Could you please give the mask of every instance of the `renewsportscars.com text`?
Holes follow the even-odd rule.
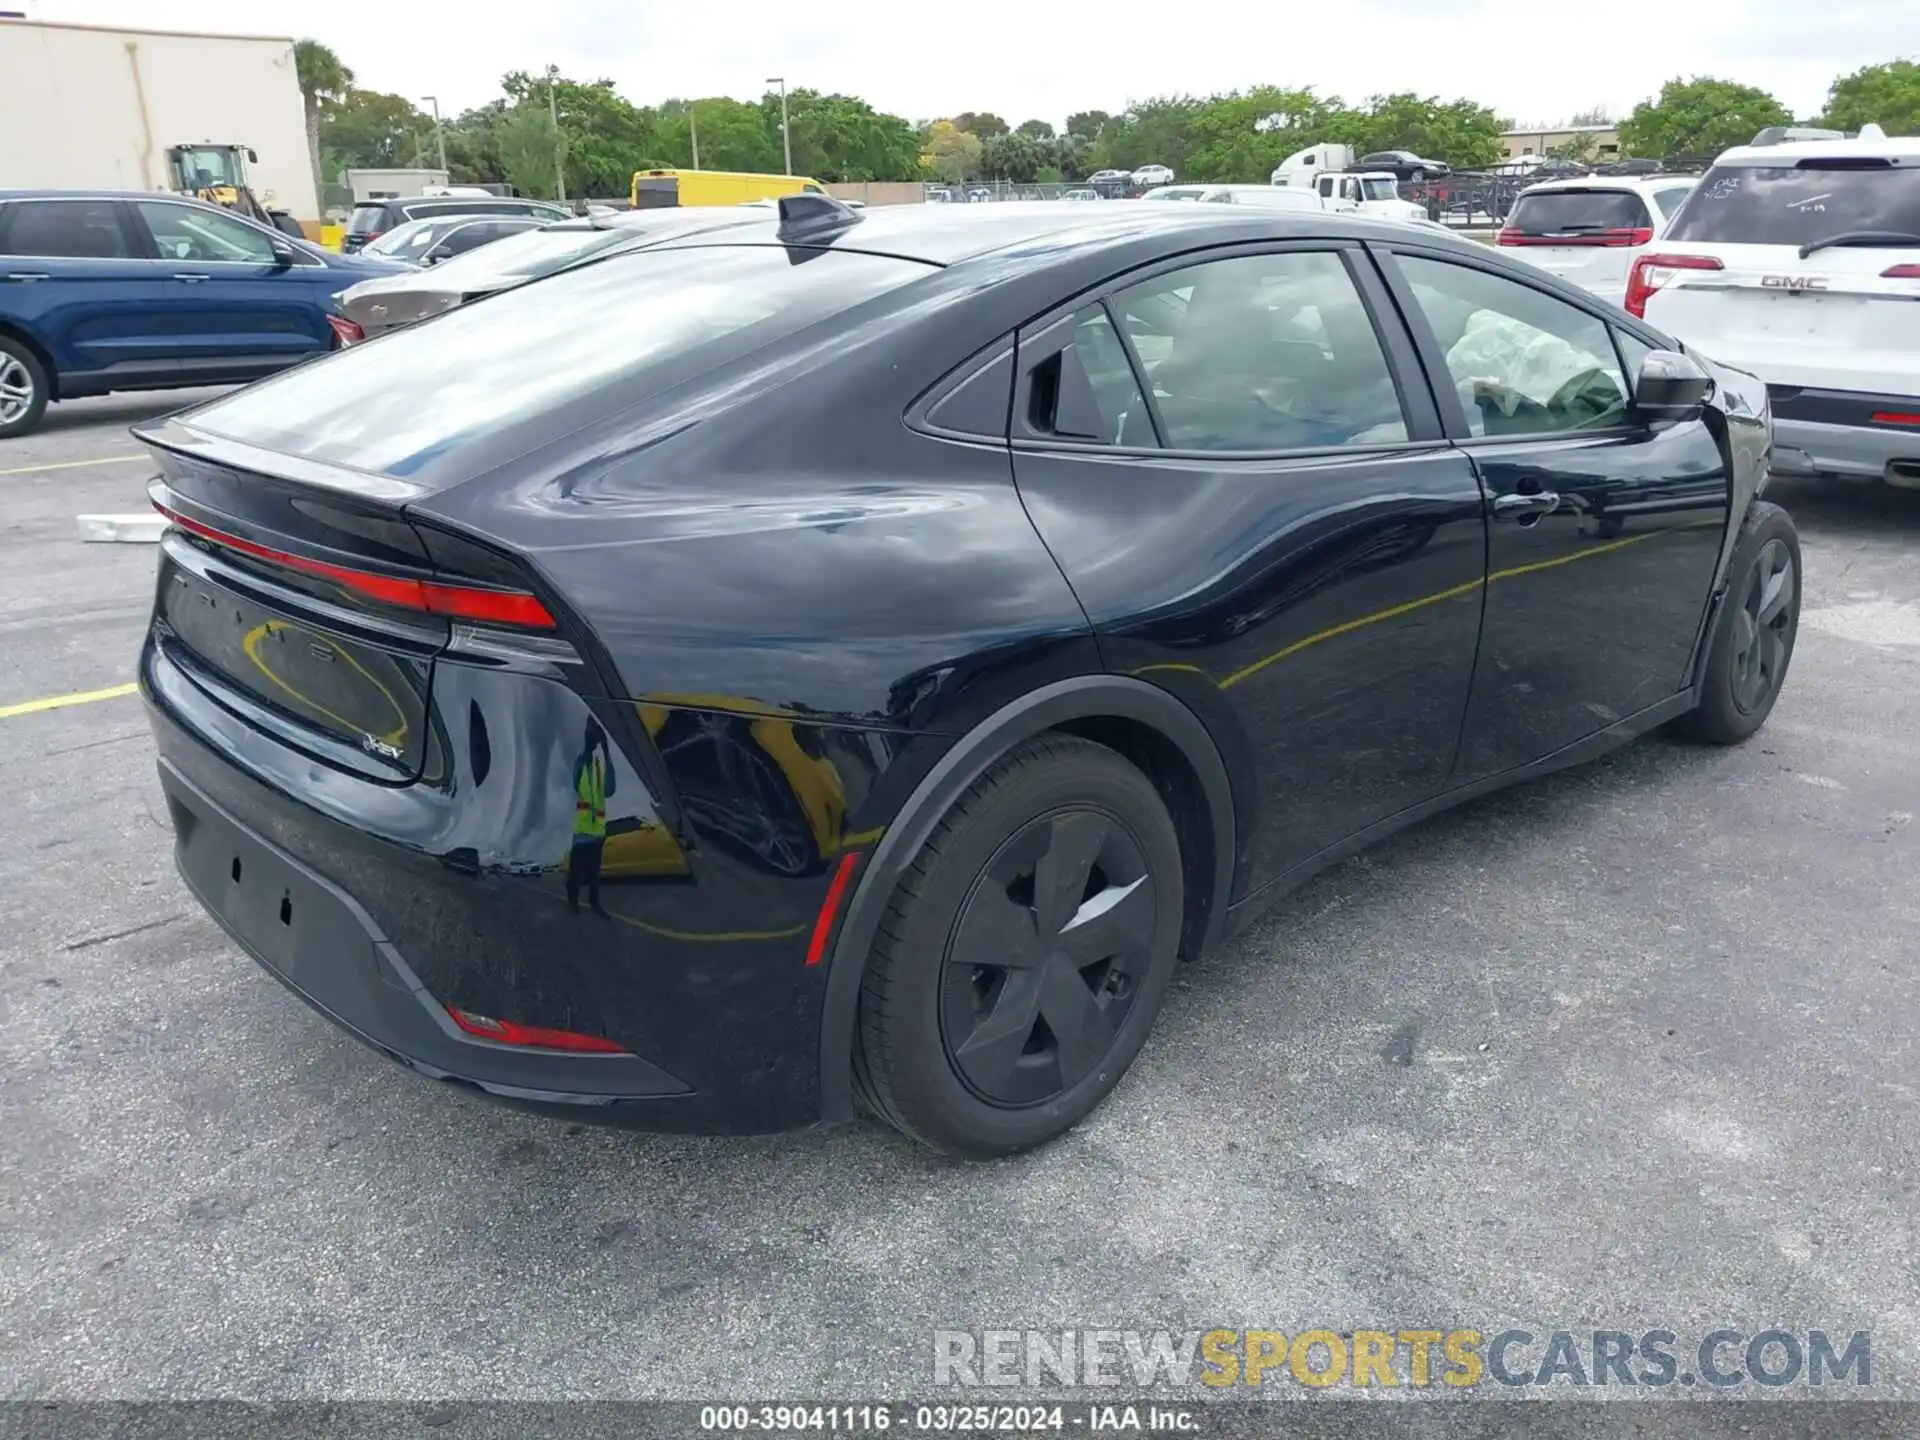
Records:
[[[1872,1384],[1871,1332],[1719,1329],[1691,1339],[1670,1330],[1542,1329],[1416,1328],[1296,1331],[1219,1329],[1187,1332],[1124,1330],[942,1330],[934,1332],[934,1384],[957,1387],[1092,1388],[1205,1387],[1218,1390],[1290,1383],[1310,1388],[1575,1387],[1707,1387],[1867,1386]]]

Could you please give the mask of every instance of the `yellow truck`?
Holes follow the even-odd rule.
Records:
[[[652,169],[633,173],[630,198],[634,209],[737,205],[802,193],[826,194],[823,184],[806,176],[701,170]]]

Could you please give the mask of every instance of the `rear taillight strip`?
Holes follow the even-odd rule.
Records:
[[[582,1054],[618,1055],[631,1054],[624,1047],[602,1037],[548,1027],[532,1026],[492,1018],[449,1005],[445,1007],[454,1024],[464,1033],[505,1045]]]
[[[335,582],[355,592],[396,607],[458,619],[546,630],[557,629],[556,621],[539,599],[530,593],[393,576],[315,560],[254,542],[192,519],[156,502],[154,507],[176,527],[225,548],[289,569]]]
[[[1645,245],[1652,241],[1654,231],[1648,227],[1631,228],[1623,227],[1606,230],[1562,235],[1526,233],[1509,227],[1497,232],[1496,245],[1503,247],[1590,247],[1623,248]]]

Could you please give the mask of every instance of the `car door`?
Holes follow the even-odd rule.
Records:
[[[153,245],[156,265],[166,283],[166,307],[157,317],[153,345],[171,360],[183,383],[246,378],[272,371],[331,348],[331,334],[306,265],[280,263],[274,252],[275,237],[261,228],[208,206],[163,199],[143,199],[130,202]]]
[[[52,356],[63,394],[73,395],[106,385],[128,366],[132,338],[141,331],[153,288],[150,268],[140,255],[124,204],[111,198],[33,199],[14,199],[0,206],[0,311],[41,341]]]
[[[1633,414],[1628,379],[1650,347],[1592,308],[1469,257],[1395,243],[1385,266],[1421,348],[1450,435],[1471,458],[1484,486],[1490,522],[1485,620],[1455,780],[1462,784],[1543,758],[1673,697],[1685,687],[1730,505],[1729,468],[1705,419],[1649,424]]]
[[[1315,241],[1236,249],[1143,272],[1020,334],[1012,436],[1016,479],[1029,512],[1092,621],[1107,667],[1173,690],[1206,718],[1250,792],[1241,845],[1243,887],[1262,884],[1356,831],[1439,793],[1452,763],[1477,644],[1485,543],[1482,504],[1470,462],[1443,441],[1432,399],[1375,271],[1359,244]]]

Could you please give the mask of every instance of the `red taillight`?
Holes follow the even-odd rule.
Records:
[[[1904,412],[1884,412],[1872,412],[1871,422],[1877,424],[1920,427],[1920,413]]]
[[[521,1025],[465,1011],[453,1006],[446,1006],[448,1013],[458,1028],[474,1036],[509,1045],[586,1054],[630,1054],[625,1048],[606,1039],[565,1030]]]
[[[1654,233],[1651,227],[1630,228],[1626,227],[1564,235],[1532,235],[1508,226],[1496,235],[1496,245],[1503,246],[1599,247],[1614,248],[1635,247],[1650,243]]]
[[[1920,264],[1911,263],[1895,264],[1882,272],[1880,278],[1909,279],[1920,279]]]
[[[1630,273],[1625,298],[1625,307],[1629,313],[1645,319],[1647,301],[1653,293],[1665,287],[1677,272],[1688,270],[1719,271],[1725,267],[1718,258],[1708,256],[1651,254],[1637,257]]]
[[[830,937],[852,875],[860,858],[858,851],[843,856],[836,870],[816,919],[805,960],[806,966],[817,966],[824,958]]]
[[[399,607],[453,618],[539,629],[557,629],[556,621],[538,598],[530,593],[396,577],[311,559],[246,540],[186,517],[156,502],[155,508],[175,526],[224,547],[299,572],[331,580],[363,595]]]
[[[346,347],[365,340],[364,328],[352,320],[339,316],[329,314],[326,319],[340,347]]]

